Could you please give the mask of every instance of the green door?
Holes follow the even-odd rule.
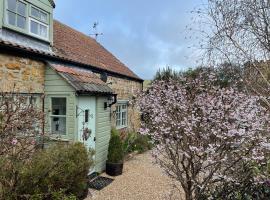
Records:
[[[96,126],[95,128],[96,122],[96,97],[92,97],[88,96],[84,97],[85,96],[82,96],[78,97],[78,105],[77,109],[78,119],[78,140],[83,143],[84,143],[87,149],[90,149],[95,150],[95,140]],[[90,173],[94,172],[95,168],[93,167],[90,171]],[[93,159],[95,159],[94,156]]]

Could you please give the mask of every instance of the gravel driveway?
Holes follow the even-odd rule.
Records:
[[[146,200],[173,199],[181,199],[179,191],[175,188],[173,188],[173,183],[166,175],[162,173],[161,169],[153,163],[149,152],[144,154],[138,155],[134,157],[130,160],[125,162],[123,175],[114,178],[115,180],[108,186],[101,191],[97,191],[91,190],[92,197],[90,196],[85,200]],[[102,176],[106,176],[104,173]]]

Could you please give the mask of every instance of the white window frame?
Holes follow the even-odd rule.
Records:
[[[128,125],[128,102],[122,103],[123,102],[119,103],[121,102],[117,103],[116,108],[116,128],[118,129],[122,129],[127,127]],[[123,124],[123,113],[126,113],[125,124]],[[120,112],[118,112],[118,108],[120,107]],[[123,106],[126,106],[125,110],[124,108],[123,110]],[[118,114],[120,114],[120,118],[118,118]],[[118,123],[119,119],[120,121],[120,126]]]
[[[46,24],[42,22],[31,17],[29,17],[29,25],[28,23],[29,30],[28,30],[30,35],[32,35],[41,39],[43,39],[48,40],[49,38],[49,26]],[[47,29],[47,37],[42,37],[42,36],[31,32],[31,21],[33,21],[39,24],[40,26],[40,24],[46,27]]]
[[[50,109],[51,111],[49,116],[50,130],[50,134],[53,135],[67,136],[68,134],[67,135],[68,131],[68,114],[67,116],[68,108],[68,98],[64,96],[51,96],[50,99]],[[53,115],[52,112],[53,114],[53,110],[52,99],[55,98],[65,98],[66,100],[66,115]],[[65,118],[66,120],[66,132],[63,134],[57,134],[52,132],[52,118],[55,118],[53,117],[60,118]]]

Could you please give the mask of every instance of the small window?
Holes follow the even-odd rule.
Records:
[[[34,7],[31,7],[31,16],[37,20],[42,22],[47,23],[48,21],[48,14]]]
[[[65,135],[66,135],[66,107],[67,105],[66,98],[52,98],[51,101],[52,112],[51,119],[51,130],[52,134]]]
[[[26,20],[27,4],[24,3],[20,1],[16,0],[7,0],[7,23],[10,25],[15,26],[21,29],[26,29]]]
[[[49,28],[48,25],[41,23],[39,21],[32,19],[30,19],[30,33],[31,33],[45,39],[48,39],[49,31],[48,33]]]
[[[48,19],[48,14],[32,6],[31,7],[30,27],[30,33],[31,33],[45,39],[48,39],[49,32]]]
[[[85,110],[85,123],[88,123],[89,121],[89,110]]]
[[[127,126],[127,104],[120,104],[116,106],[116,127],[119,128],[123,128]]]

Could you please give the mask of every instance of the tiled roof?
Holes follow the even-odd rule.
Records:
[[[99,68],[105,70],[123,75],[129,77],[141,80],[139,77],[126,66],[94,39],[65,25],[55,20],[54,23],[54,50],[57,56],[80,63]]]
[[[72,67],[67,67],[59,64],[49,63],[50,66],[61,76],[79,93],[92,93],[109,94],[113,94],[113,90],[108,86],[97,76],[93,73],[92,72]]]

